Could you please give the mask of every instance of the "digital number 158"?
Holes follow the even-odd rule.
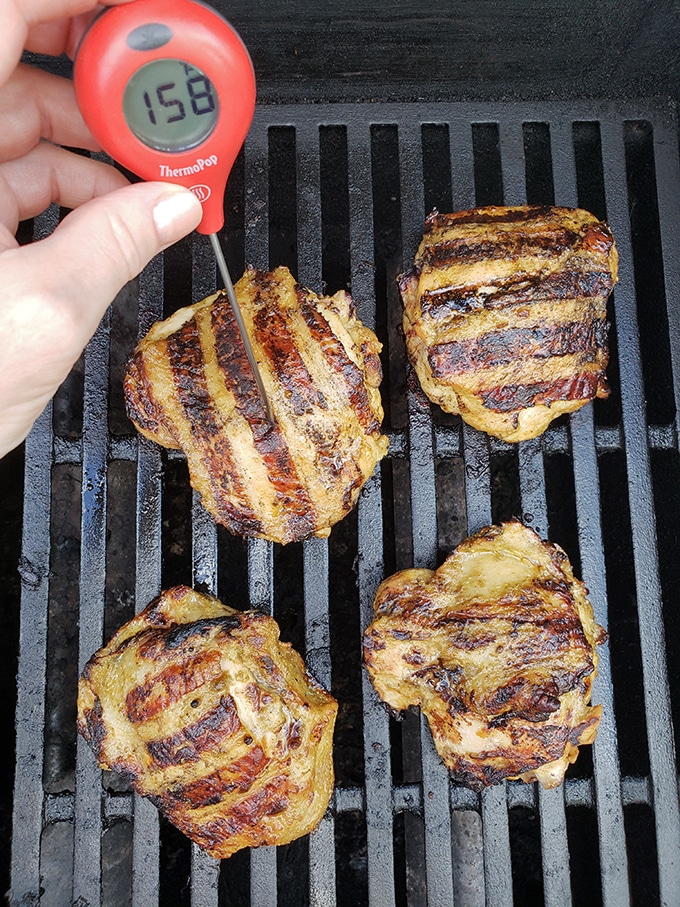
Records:
[[[186,78],[184,102],[176,93],[177,83],[173,81],[163,83],[156,86],[153,98],[148,91],[143,92],[143,96],[150,122],[154,125],[158,125],[158,118],[162,112],[159,107],[164,109],[168,113],[164,122],[168,124],[184,120],[187,116],[186,101],[190,104],[193,115],[198,116],[213,112],[215,108],[215,102],[212,90],[212,84],[205,76],[197,74]]]

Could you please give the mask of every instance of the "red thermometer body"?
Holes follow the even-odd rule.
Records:
[[[90,26],[79,45],[74,68],[74,85],[79,108],[94,137],[110,156],[143,179],[176,183],[190,189],[203,204],[203,217],[197,231],[209,236],[253,373],[270,423],[274,417],[217,235],[224,224],[223,204],[227,179],[253,119],[256,93],[254,72],[250,57],[238,34],[217,12],[196,0],[138,0],[106,9]]]
[[[214,235],[224,225],[223,202],[227,179],[250,126],[255,108],[255,77],[249,54],[237,33],[215,10],[193,0],[139,0],[105,10],[91,25],[79,46],[74,69],[74,84],[79,107],[90,130],[105,151],[132,172],[146,180],[159,180],[180,184],[192,190],[202,202],[204,214],[198,231]]]

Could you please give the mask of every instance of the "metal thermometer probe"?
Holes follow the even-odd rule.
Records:
[[[209,238],[213,248],[220,274],[224,283],[226,292],[232,308],[234,315],[257,386],[265,407],[269,421],[273,422],[274,418],[259,368],[237,299],[217,233],[210,233]]]
[[[204,216],[196,230],[209,236],[225,288],[268,419],[273,422],[273,413],[217,235],[224,224],[223,204],[227,179],[252,121],[255,105],[255,77],[250,57],[238,34],[214,9],[193,0],[138,0],[106,9],[92,23],[79,45],[74,68],[74,85],[79,108],[93,135],[110,156],[143,179],[173,182],[192,190],[202,203]]]

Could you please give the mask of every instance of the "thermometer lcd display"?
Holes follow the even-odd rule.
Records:
[[[123,113],[128,126],[141,142],[155,150],[169,152],[183,152],[201,144],[212,132],[218,120],[219,106],[217,95],[210,81],[201,70],[181,60],[175,59],[159,59],[142,66],[131,77],[126,85],[123,97]]]

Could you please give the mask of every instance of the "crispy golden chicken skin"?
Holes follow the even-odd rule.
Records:
[[[287,843],[313,830],[326,810],[334,786],[332,743],[337,703],[306,670],[301,657],[288,644],[280,642],[278,625],[271,617],[255,612],[238,612],[212,598],[180,585],[164,592],[122,628],[88,662],[79,683],[78,730],[89,743],[100,766],[120,773],[177,827],[214,857],[224,858],[245,847]]]
[[[404,309],[403,323],[409,356],[426,395],[448,412],[459,415],[472,426],[507,441],[516,442],[539,436],[553,419],[609,394],[605,372],[608,362],[607,299],[617,279],[618,256],[609,227],[584,210],[553,207],[521,206],[481,208],[449,214],[432,213],[426,220],[424,235],[412,268],[398,278]]]
[[[236,534],[284,543],[324,535],[353,508],[364,485],[387,450],[387,438],[380,432],[383,412],[379,390],[382,374],[378,356],[381,346],[375,335],[357,319],[351,297],[341,290],[332,297],[320,297],[298,285],[286,267],[267,273],[248,268],[235,289],[277,424],[268,421],[226,294],[218,293],[154,325],[132,354],[123,384],[129,416],[143,435],[166,447],[182,449],[186,454],[191,482],[214,519]]]
[[[404,570],[382,582],[375,597],[375,618],[364,634],[364,661],[379,696],[395,711],[418,705],[426,714],[437,750],[456,781],[476,790],[511,777],[540,782],[546,789],[559,785],[569,764],[576,759],[579,745],[594,741],[602,707],[589,705],[592,682],[597,673],[596,645],[607,639],[604,630],[596,624],[585,586],[574,577],[566,553],[516,521],[484,529],[462,542],[438,570]]]

